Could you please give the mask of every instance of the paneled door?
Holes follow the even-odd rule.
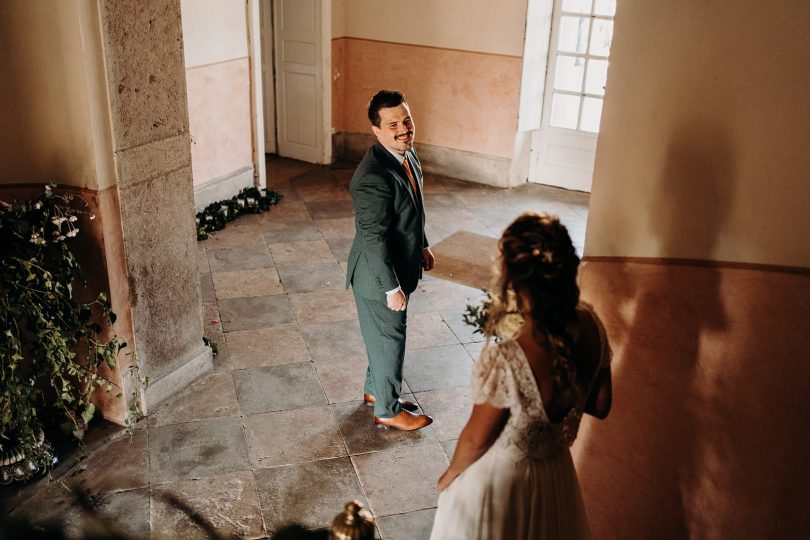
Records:
[[[591,190],[595,153],[607,76],[609,52],[613,34],[613,18],[616,8],[616,0],[555,0],[541,126],[532,135],[529,181],[587,192]]]
[[[324,96],[322,30],[322,2],[330,0],[274,0],[274,17],[276,73],[277,125],[277,143],[279,155],[314,163],[322,163],[324,159],[325,132],[323,128],[324,118]]]

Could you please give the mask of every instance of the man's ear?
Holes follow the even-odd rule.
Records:
[[[376,136],[374,137],[379,137],[381,131],[379,127],[375,126],[372,123],[371,127],[372,133]]]

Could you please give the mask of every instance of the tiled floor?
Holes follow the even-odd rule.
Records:
[[[326,527],[345,502],[354,498],[364,501],[376,517],[379,535],[385,540],[427,538],[437,501],[436,480],[445,468],[470,409],[468,378],[482,343],[460,320],[464,305],[480,300],[480,291],[428,276],[411,298],[403,391],[436,419],[432,426],[414,433],[375,430],[371,410],[360,402],[366,360],[352,294],[344,289],[346,259],[354,231],[353,214],[347,187],[353,169],[319,167],[276,158],[268,163],[270,185],[285,195],[283,201],[266,214],[241,218],[198,247],[206,335],[220,343],[214,370],[156,409],[130,436],[116,432],[90,446],[93,451],[82,462],[65,464],[54,473],[61,481],[33,484],[8,501],[17,511],[44,519],[61,516],[76,524],[80,511],[70,507],[66,485],[77,483],[101,497],[100,511],[123,530],[135,534],[191,537],[199,532],[186,516],[165,501],[166,494],[176,494],[223,531],[251,538],[268,536],[284,522],[295,521],[313,527]],[[526,209],[558,213],[581,249],[587,216],[587,195],[531,185],[505,191],[430,175],[425,180],[428,237],[433,244],[460,229],[496,237],[514,216]]]

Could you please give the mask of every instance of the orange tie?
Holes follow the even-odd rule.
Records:
[[[415,195],[417,198],[419,195],[417,185],[411,171],[407,157],[403,163],[405,169],[409,180]]]

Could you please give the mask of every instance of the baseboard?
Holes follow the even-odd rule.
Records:
[[[477,153],[422,143],[417,143],[416,148],[424,171],[440,175],[498,187],[510,187],[510,175],[512,160],[508,158]],[[374,136],[368,133],[340,132],[333,135],[333,154],[337,160],[354,161],[359,161],[367,150],[375,141]]]
[[[219,201],[230,198],[238,193],[242,188],[254,186],[254,167],[251,165],[231,173],[211,180],[199,185],[194,185],[194,195],[195,207],[199,211],[203,209],[210,204]]]
[[[188,360],[175,369],[156,380],[150,380],[145,391],[145,406],[147,413],[160,403],[172,395],[184,389],[193,381],[203,374],[213,369],[213,359],[211,349],[203,344],[200,339],[200,345],[194,352],[190,354]]]

